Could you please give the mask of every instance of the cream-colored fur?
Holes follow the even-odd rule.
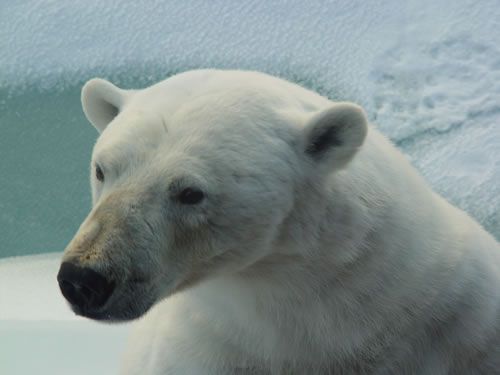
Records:
[[[102,134],[95,147],[91,169],[94,207],[67,250],[63,259],[90,267],[113,278],[118,287],[100,313],[104,320],[127,320],[141,316],[124,358],[122,374],[216,374],[500,374],[500,245],[472,218],[433,192],[402,154],[367,121],[361,109],[351,103],[335,103],[293,84],[255,72],[202,70],[183,73],[144,90],[124,91],[103,80],[91,80],[81,94],[86,115]],[[178,193],[189,186],[204,192],[204,200],[194,205],[179,204]],[[105,182],[97,181],[93,173],[97,163],[104,170]]]

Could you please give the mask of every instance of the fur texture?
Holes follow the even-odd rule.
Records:
[[[64,254],[64,259],[110,276],[118,287],[107,303],[90,317],[103,320],[126,320],[141,317],[124,358],[122,374],[214,374],[500,374],[500,244],[476,222],[433,192],[400,152],[367,122],[362,109],[351,103],[336,103],[291,83],[256,72],[201,70],[183,73],[148,88],[135,91],[118,89],[105,80],[92,80],[83,88],[82,99],[86,116],[101,133],[92,155],[91,174],[94,207]],[[187,189],[203,192],[202,200],[194,204],[182,203]],[[96,165],[104,172],[104,182],[95,178]]]

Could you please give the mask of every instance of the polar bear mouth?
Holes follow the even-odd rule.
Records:
[[[135,277],[124,283],[119,284],[107,302],[103,306],[96,308],[74,304],[70,302],[71,308],[76,315],[99,321],[113,322],[128,321],[138,318],[145,314],[153,305],[156,301],[156,297],[150,280],[140,277]]]
[[[74,261],[63,261],[57,275],[57,279],[61,292],[76,315],[102,321],[124,321],[136,319],[146,313],[158,299],[157,290],[162,281],[133,269],[127,274],[119,269],[106,268],[106,271],[100,270],[73,260]]]
[[[138,318],[145,314],[153,305],[157,300],[154,286],[150,281],[142,278],[133,279],[122,285],[115,293],[109,301],[103,308],[96,311],[87,311],[84,316],[96,320],[112,322],[116,322],[133,320]]]

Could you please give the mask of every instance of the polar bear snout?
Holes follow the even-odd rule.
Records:
[[[162,279],[160,274],[158,256],[145,256],[147,249],[156,249],[158,238],[155,234],[158,232],[145,218],[154,222],[154,214],[143,215],[142,210],[154,205],[155,201],[145,199],[152,197],[142,190],[136,194],[117,191],[103,198],[92,210],[66,248],[57,278],[61,292],[76,314],[95,320],[118,321],[134,319],[145,313],[158,299],[158,285]]]
[[[63,262],[58,273],[57,278],[61,292],[66,299],[71,305],[77,314],[81,315],[85,315],[102,307],[113,293],[115,284],[99,273],[88,267],[81,267],[69,262]]]

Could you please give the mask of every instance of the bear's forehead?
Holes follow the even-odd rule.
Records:
[[[271,136],[279,128],[287,127],[286,120],[281,114],[291,107],[290,102],[272,91],[260,90],[257,86],[243,87],[239,85],[226,85],[218,84],[211,87],[198,87],[187,90],[177,85],[156,87],[154,86],[141,92],[130,102],[122,115],[112,124],[114,128],[120,128],[116,137],[124,137],[123,133],[134,134],[134,137],[124,136],[128,138],[148,137],[147,133],[151,136],[176,139],[189,136],[192,142],[207,140],[214,141],[218,138],[222,141],[227,141],[231,137],[264,135]],[[157,134],[151,131],[151,126],[156,129],[165,130],[166,134]],[[129,114],[142,113],[141,117],[136,116],[136,120],[129,120]]]
[[[145,89],[137,91],[129,105],[145,110],[158,111],[171,114],[188,105],[192,105],[196,102],[206,112],[220,113],[236,105],[239,111],[258,108],[263,109],[275,109],[286,108],[316,110],[328,105],[329,101],[315,93],[299,86],[281,79],[257,72],[243,71],[195,70],[176,75]],[[257,115],[257,110],[252,112]]]
[[[264,154],[270,149],[276,151],[284,149],[295,142],[297,124],[290,123],[291,117],[297,122],[299,116],[293,115],[288,117],[283,113],[311,112],[310,102],[320,106],[329,103],[324,97],[319,100],[316,94],[287,82],[257,73],[243,72],[195,71],[173,77],[156,85],[136,92],[124,109],[102,134],[96,145],[94,155],[110,154],[116,159],[129,158],[146,160],[157,153],[158,148],[166,156],[175,152],[200,154],[216,152],[220,155],[228,154],[232,157],[238,154],[258,158],[260,153]]]

